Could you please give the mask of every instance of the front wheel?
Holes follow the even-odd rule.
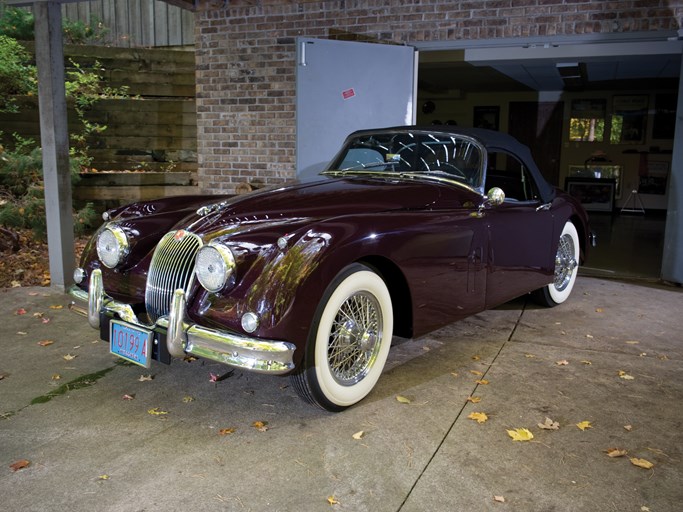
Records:
[[[391,297],[384,281],[378,274],[362,264],[352,264],[339,273],[325,291],[316,311],[309,333],[303,367],[291,376],[292,384],[302,399],[331,411],[340,411],[360,401],[373,389],[383,370],[391,343],[393,327],[393,317]]]
[[[579,240],[577,231],[573,223],[568,221],[565,225],[561,234],[555,259],[554,281],[548,285],[533,292],[533,298],[541,305],[548,307],[553,307],[566,301],[570,294],[574,285],[578,271],[579,263]]]

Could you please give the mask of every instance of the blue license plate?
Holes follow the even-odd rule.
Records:
[[[146,368],[150,368],[150,353],[153,337],[153,332],[142,329],[114,320],[110,321],[110,352],[122,358]]]

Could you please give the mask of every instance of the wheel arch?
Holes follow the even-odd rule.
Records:
[[[413,334],[413,319],[412,296],[407,280],[401,270],[394,262],[387,258],[380,256],[366,256],[356,261],[367,266],[368,266],[380,275],[384,281],[389,291],[391,297],[394,320],[394,334],[401,337],[410,338]]]

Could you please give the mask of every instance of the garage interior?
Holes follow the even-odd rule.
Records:
[[[570,40],[563,44],[514,43],[516,48],[508,47],[506,41],[477,42],[476,47],[442,48],[433,43],[420,48],[418,75],[417,125],[447,124],[486,127],[508,132],[529,146],[544,175],[552,184],[581,196],[598,238],[598,246],[591,251],[583,272],[602,277],[619,277],[658,280],[661,274],[681,61],[680,47],[669,45],[674,38],[663,38],[660,42],[638,41],[635,34],[609,42],[578,44]],[[610,180],[615,184],[608,199],[602,186]]]

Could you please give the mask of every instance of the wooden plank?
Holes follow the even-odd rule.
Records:
[[[76,200],[123,200],[124,202],[145,201],[166,197],[186,195],[199,195],[200,191],[198,185],[188,186],[147,186],[143,187],[137,186],[109,187],[96,187],[80,186],[76,185],[73,195]]]
[[[168,23],[168,10],[169,6],[165,2],[158,0],[154,0],[154,5],[155,29],[154,46],[168,46],[169,42]]]
[[[194,45],[195,43],[194,35],[195,25],[195,17],[194,13],[188,10],[182,9],[182,45]]]
[[[181,11],[179,8],[172,6],[167,6],[168,38],[168,44],[171,46],[178,46],[182,45],[182,26]]]
[[[142,31],[141,44],[144,46],[154,46],[154,41],[155,25],[156,21],[154,15],[154,7],[153,0],[141,0],[140,18],[142,27]]]

